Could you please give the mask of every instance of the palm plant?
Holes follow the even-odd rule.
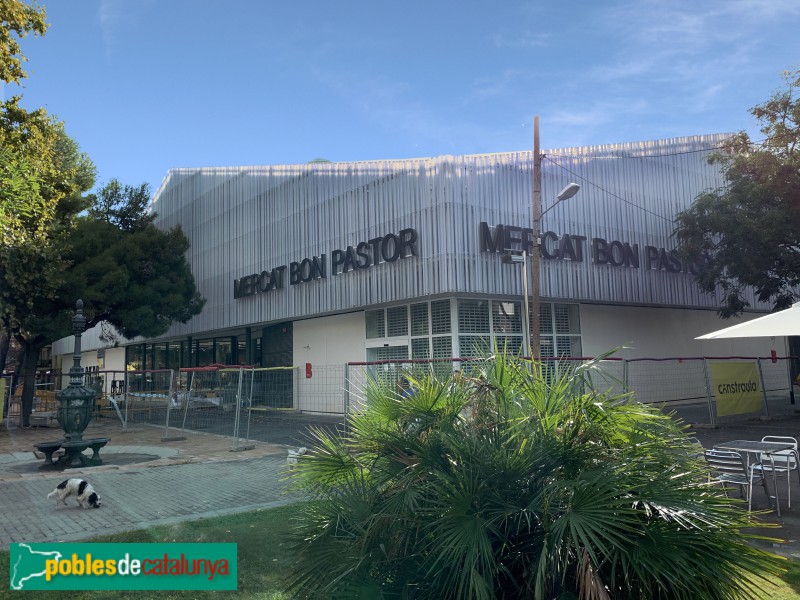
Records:
[[[658,410],[596,386],[601,359],[561,373],[543,373],[540,364],[500,356],[485,360],[471,376],[457,374],[445,381],[432,376],[414,379],[415,395],[403,398],[387,386],[373,382],[365,388],[362,409],[350,415],[346,435],[317,431],[315,442],[290,475],[295,485],[313,499],[299,524],[293,588],[307,597],[419,598],[667,599],[751,597],[760,577],[780,572],[782,559],[749,545],[743,529],[754,525],[753,517],[708,484],[707,472],[678,423]]]

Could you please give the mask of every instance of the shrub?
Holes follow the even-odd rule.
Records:
[[[781,571],[781,559],[750,545],[743,528],[754,526],[753,517],[709,483],[705,465],[693,456],[695,450],[677,422],[657,409],[594,386],[601,364],[598,359],[576,368],[543,372],[541,365],[501,356],[485,360],[475,372],[440,380],[433,376],[414,379],[415,395],[401,397],[396,390],[373,381],[364,390],[361,409],[349,416],[347,434],[333,435],[322,430],[290,476],[296,486],[314,499],[298,523],[298,559],[294,567],[293,590],[310,597],[511,599],[515,598],[662,599],[751,597],[761,577]]]

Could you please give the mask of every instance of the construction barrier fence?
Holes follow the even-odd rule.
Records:
[[[312,428],[343,432],[349,411],[358,409],[368,378],[394,386],[403,376],[448,378],[455,370],[469,377],[484,359],[448,358],[444,359],[355,362],[343,365],[261,368],[237,365],[215,365],[208,367],[175,370],[85,371],[84,383],[96,389],[96,418],[109,419],[125,429],[141,424],[163,427],[165,442],[182,437],[186,431],[200,431],[231,437],[231,450],[244,450],[257,441],[296,447],[308,444]],[[797,384],[790,379],[791,364],[798,357],[736,357],[728,356],[625,359],[609,358],[599,362],[600,368],[589,372],[593,388],[613,394],[631,393],[637,401],[657,406],[688,423],[713,425],[761,417],[778,417],[796,412],[795,399]],[[36,385],[31,425],[58,427],[56,391],[69,385],[68,375],[50,374]],[[4,413],[7,425],[19,424],[22,386],[5,376]],[[542,366],[546,377],[571,370],[589,358],[544,359]],[[745,390],[745,400],[731,403],[723,397],[728,390]]]
[[[596,390],[616,395],[628,393],[637,401],[657,406],[687,423],[715,425],[756,417],[775,417],[796,412],[795,395],[798,384],[790,379],[790,362],[797,357],[696,357],[624,359],[611,358],[599,361],[599,368],[588,373],[591,383]],[[405,374],[415,378],[432,374],[441,378],[456,369],[468,376],[475,359],[443,359],[405,360],[349,363],[346,384],[347,407],[354,410],[362,400],[366,381],[370,378],[383,383],[398,382]],[[545,378],[571,370],[591,359],[583,357],[567,357],[561,359],[543,358],[542,367]],[[743,391],[749,400],[730,399],[731,393]]]

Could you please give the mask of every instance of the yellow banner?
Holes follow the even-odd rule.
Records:
[[[724,416],[760,412],[763,399],[756,362],[710,362],[712,380],[718,416]]]

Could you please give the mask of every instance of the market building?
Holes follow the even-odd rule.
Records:
[[[105,369],[152,369],[210,365],[214,363],[305,367],[312,378],[317,368],[357,361],[484,356],[501,346],[518,352],[523,342],[522,291],[524,272],[519,264],[502,262],[504,252],[531,251],[532,151],[398,160],[241,167],[180,168],[170,170],[151,202],[160,228],[180,225],[192,244],[187,254],[200,293],[208,300],[202,313],[187,323],[174,325],[158,339],[127,341],[103,350]],[[692,280],[698,262],[680,259],[672,235],[675,215],[704,191],[724,185],[720,169],[707,159],[726,137],[722,134],[545,151],[542,166],[541,351],[543,356],[593,356],[620,346],[623,358],[718,355],[762,356],[775,349],[785,354],[784,339],[696,341],[694,337],[728,325],[715,314],[720,298],[703,293]],[[558,192],[572,181],[582,186],[577,196],[554,205]],[[97,335],[86,334],[83,347],[90,354],[102,346]],[[54,345],[55,355],[69,355],[69,338]],[[766,312],[770,307],[749,297],[753,312]]]

